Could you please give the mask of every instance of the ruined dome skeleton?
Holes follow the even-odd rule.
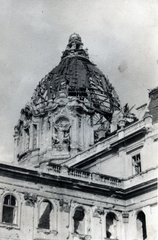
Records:
[[[82,41],[79,35],[75,33],[70,36],[66,49],[63,53],[60,63],[39,82],[34,92],[30,102],[22,109],[20,119],[18,124],[15,128],[15,137],[17,144],[16,148],[18,161],[23,161],[31,156],[32,152],[37,152],[40,157],[40,162],[45,161],[49,158],[53,159],[53,161],[61,161],[75,155],[80,151],[86,150],[97,142],[107,138],[113,131],[117,129],[120,115],[114,113],[117,112],[121,112],[120,102],[117,94],[112,85],[102,72],[97,68],[95,64],[90,61],[86,48],[84,50]],[[115,115],[117,121],[112,121]],[[114,129],[113,128],[113,123],[115,122]]]

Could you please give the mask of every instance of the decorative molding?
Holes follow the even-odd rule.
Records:
[[[133,154],[133,152],[140,152],[141,149],[144,145],[144,140],[142,140],[138,142],[130,145],[127,147],[127,152],[126,150],[127,154]]]
[[[101,218],[99,217],[102,215],[104,215],[104,209],[100,207],[96,207],[93,212],[93,217]]]
[[[16,230],[20,230],[19,226],[15,224],[1,223],[0,224],[0,228],[6,228],[7,230],[11,230],[15,229]]]
[[[123,221],[124,223],[128,223],[129,221],[129,213],[127,212],[123,212],[122,215]]]
[[[27,206],[34,207],[35,203],[36,201],[37,203],[37,194],[34,194],[25,192],[24,194],[24,198],[26,201],[26,203],[25,203]]]
[[[78,234],[74,233],[72,233],[73,238],[76,239],[75,237],[79,238],[77,239],[86,240],[91,240],[92,236],[91,238],[91,235],[81,234],[76,233]]]
[[[39,233],[42,232],[47,235],[52,234],[56,236],[58,233],[59,232],[55,230],[43,229],[37,228],[37,232]]]
[[[70,202],[68,200],[60,199],[59,201],[60,209],[61,213],[63,211],[69,213],[70,211]]]

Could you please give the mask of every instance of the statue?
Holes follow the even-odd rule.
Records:
[[[106,138],[110,128],[110,124],[108,120],[104,120],[106,121],[102,121],[101,124],[98,129],[94,131],[95,142],[97,142],[98,141]]]
[[[68,119],[64,117],[61,117],[55,122],[54,127],[54,131],[52,135],[52,147],[55,147],[59,149],[57,150],[63,150],[65,148],[68,150],[70,143],[70,127],[71,127]]]

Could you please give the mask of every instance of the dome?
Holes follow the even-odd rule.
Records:
[[[81,38],[78,34],[75,33],[70,36],[66,49],[63,53],[61,60],[58,66],[57,66],[41,80],[34,92],[31,102],[35,109],[40,112],[47,104],[50,100],[54,101],[62,92],[68,98],[72,97],[76,97],[78,101],[84,104],[88,109],[90,113],[94,112],[101,115],[107,119],[110,120],[113,112],[120,109],[120,102],[116,92],[112,85],[109,81],[104,75],[96,66],[96,65],[89,60],[87,49],[83,49],[83,44]]]
[[[81,37],[75,33],[70,36],[65,50],[62,54],[60,63],[41,80],[34,91],[31,101],[21,110],[21,115],[18,123],[15,129],[15,158],[18,163],[23,164],[25,163],[33,165],[38,164],[42,164],[42,162],[52,161],[60,164],[65,159],[67,159],[82,151],[86,150],[97,142],[109,136],[112,131],[116,130],[117,124],[112,118],[116,113],[120,111],[120,102],[115,90],[109,81],[99,69],[90,61],[87,49],[83,48]],[[115,123],[115,128],[111,127]]]

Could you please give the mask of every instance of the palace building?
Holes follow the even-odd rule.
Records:
[[[150,240],[157,239],[157,172],[158,126],[158,87],[149,91],[149,102],[138,108],[137,117],[127,105],[121,106],[119,98],[113,86],[101,71],[90,61],[87,49],[84,49],[81,37],[74,33],[70,37],[65,50],[62,54],[60,63],[41,80],[34,91],[31,99],[21,111],[19,120],[14,130],[14,160],[13,164],[0,163],[0,240],[7,240],[106,240],[110,239],[117,240]]]

